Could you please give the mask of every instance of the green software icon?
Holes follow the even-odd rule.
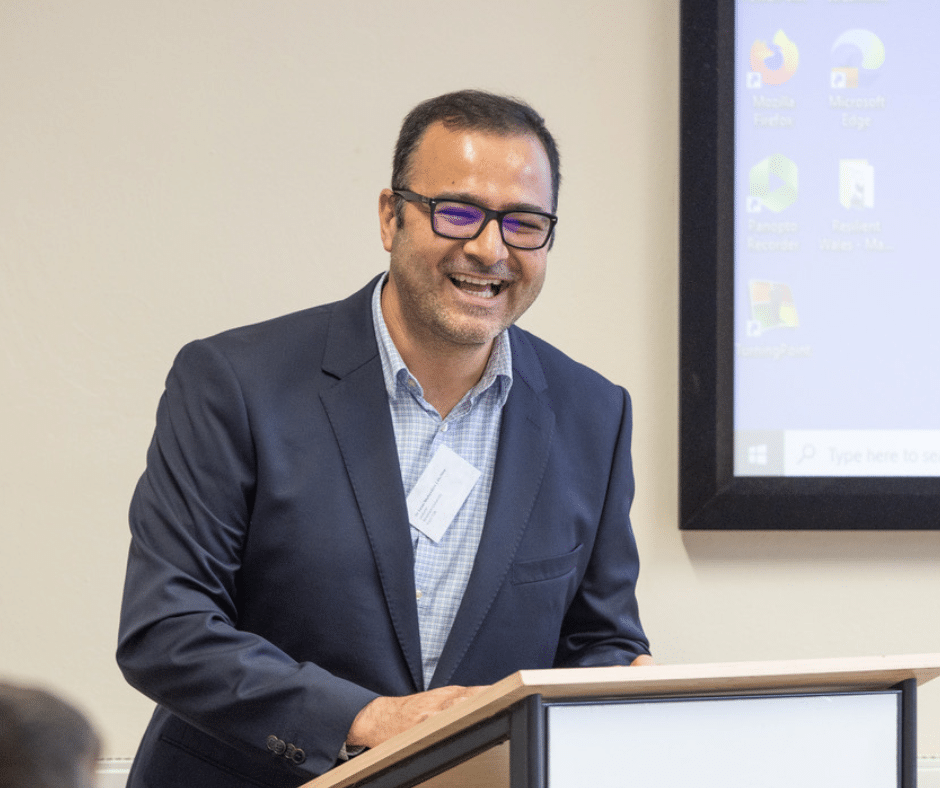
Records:
[[[750,171],[750,197],[762,206],[774,212],[779,212],[796,202],[798,190],[798,169],[795,163],[781,154],[775,154],[754,165]],[[772,189],[772,176],[775,176],[776,188]]]

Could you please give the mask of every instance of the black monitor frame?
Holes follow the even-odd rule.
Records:
[[[855,478],[815,477],[735,477],[733,467],[733,356],[734,216],[733,205],[734,141],[734,0],[681,0],[680,299],[680,528],[695,530],[940,530],[940,478],[877,477]]]

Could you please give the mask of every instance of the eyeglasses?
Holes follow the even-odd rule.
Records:
[[[407,190],[394,190],[394,194],[409,202],[420,203],[429,206],[432,230],[438,235],[451,239],[470,240],[478,237],[491,219],[497,220],[504,243],[509,247],[527,250],[539,249],[545,245],[551,236],[557,217],[552,214],[534,211],[495,211],[470,203],[452,200],[432,199]]]

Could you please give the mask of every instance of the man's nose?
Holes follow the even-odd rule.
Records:
[[[493,266],[505,260],[508,255],[508,249],[503,240],[499,223],[495,217],[486,223],[477,237],[464,242],[464,251],[482,264],[488,266]]]

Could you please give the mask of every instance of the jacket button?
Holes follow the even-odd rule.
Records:
[[[273,734],[268,736],[266,741],[268,750],[279,756],[284,754],[287,748],[287,746],[285,742]]]
[[[302,764],[306,760],[305,752],[301,749],[296,747],[292,744],[288,744],[286,750],[285,757],[293,763],[293,764],[298,765]]]

